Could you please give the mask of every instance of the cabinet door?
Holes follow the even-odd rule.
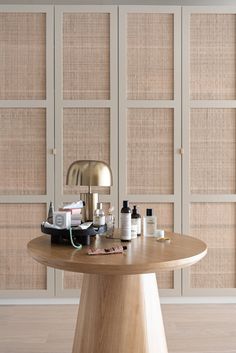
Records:
[[[235,295],[236,279],[236,241],[236,108],[236,8],[209,8],[192,7],[184,9],[184,52],[183,65],[185,69],[183,73],[183,110],[184,114],[183,127],[184,149],[183,180],[183,209],[184,231],[205,241],[209,248],[207,256],[197,264],[184,271],[184,278],[183,289],[185,295]]]
[[[66,176],[68,168],[74,160],[102,160],[110,165],[113,173],[113,186],[109,188],[93,188],[93,192],[99,192],[99,198],[107,212],[110,205],[114,206],[117,213],[118,204],[117,200],[118,196],[117,176],[118,172],[118,154],[117,150],[118,132],[117,109],[117,12],[116,6],[56,6],[56,53],[55,57],[56,71],[56,144],[57,149],[56,164],[56,206],[79,199],[79,193],[88,191],[87,187],[71,187],[66,185]],[[82,274],[57,271],[57,295],[76,295],[81,286]]]
[[[119,206],[126,199],[139,206],[140,214],[144,216],[147,208],[152,208],[157,217],[158,228],[181,232],[181,156],[179,152],[181,145],[181,98],[180,93],[181,89],[180,74],[180,37],[181,31],[180,14],[180,8],[174,7],[140,6],[120,6],[119,11],[120,15],[119,52],[119,103],[119,124],[120,129],[119,142]],[[167,295],[175,295],[180,294],[181,286],[180,270],[175,272],[163,272],[157,274],[158,282],[161,292]]]
[[[51,296],[54,292],[54,280],[53,271],[35,262],[27,253],[27,243],[33,238],[40,235],[40,223],[45,219],[49,203],[54,197],[53,187],[54,171],[54,157],[50,153],[54,146],[54,139],[53,82],[53,34],[52,29],[53,17],[53,8],[49,6],[0,6],[0,126],[0,226],[0,293],[2,297]]]

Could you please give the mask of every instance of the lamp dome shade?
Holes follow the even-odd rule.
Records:
[[[81,186],[111,186],[113,183],[112,177],[112,173],[109,165],[104,162],[100,161],[92,160],[79,160],[72,163],[68,169],[67,173],[66,184],[72,186],[80,185]]]

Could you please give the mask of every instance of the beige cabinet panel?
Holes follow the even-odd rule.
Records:
[[[78,273],[72,272],[64,271],[63,276],[63,287],[65,290],[68,289],[81,289],[82,285],[83,278],[83,274],[82,273]]]
[[[174,133],[174,116],[173,109],[128,109],[127,118],[127,194],[173,194],[174,184]]]
[[[127,16],[127,99],[133,100],[162,99],[173,99],[174,86],[174,18],[173,14],[147,13],[128,13]]]
[[[14,290],[47,289],[47,271],[45,267],[33,260],[31,256],[27,254],[27,243],[34,238],[41,235],[40,229],[39,225],[46,216],[46,204],[0,204],[0,270],[0,289],[9,290]]]
[[[148,208],[152,208],[153,210],[153,214],[157,215],[157,227],[160,229],[164,229],[167,231],[173,231],[174,227],[174,209],[173,204],[165,203],[142,203],[138,202],[136,203],[132,202],[129,207],[133,207],[133,205],[137,205],[138,212],[142,217],[146,215],[146,209]],[[159,271],[161,272],[157,272],[158,283],[158,287],[162,289],[174,289],[174,272],[172,271],[164,271],[166,272]]]
[[[63,16],[63,99],[73,100],[110,99],[110,17],[109,13],[84,13],[64,13]]]
[[[0,75],[0,100],[14,100],[29,99],[42,100],[46,98],[46,13],[8,13],[4,12],[0,14]]]
[[[191,99],[196,100],[223,100],[236,99],[236,60],[235,56],[236,46],[236,14],[193,13],[190,17],[190,81]]]
[[[190,208],[190,233],[200,239],[207,243],[209,248],[207,256],[197,264],[190,268],[191,284],[192,288],[236,288],[236,254],[235,250],[236,246],[236,203],[193,203]]]
[[[190,186],[192,194],[236,194],[236,109],[191,109],[190,126]]]
[[[46,113],[45,109],[33,108],[12,109],[8,108],[4,109],[0,107],[0,123],[1,127],[0,132],[0,195],[25,195],[46,194]]]
[[[53,59],[53,10],[52,6],[16,6],[0,5],[0,147],[0,296],[7,298],[38,297],[46,297],[54,295],[54,274],[53,270],[38,264],[27,254],[27,243],[32,239],[41,235],[40,224],[46,218],[49,202],[54,199],[54,157],[52,153],[54,144]]]
[[[180,75],[181,37],[181,9],[176,7],[154,6],[121,6],[119,12],[120,27],[119,42],[119,59],[120,66],[119,75],[119,202],[121,208],[122,200],[129,200],[131,204],[139,205],[141,215],[145,216],[147,208],[152,208],[157,217],[158,228],[181,232],[181,191],[179,187],[181,178],[181,158],[177,151],[181,146],[181,79]],[[168,295],[180,295],[180,273],[174,272],[161,272],[157,274],[161,294]]]
[[[100,160],[110,164],[110,108],[64,108],[63,125],[63,164],[64,186],[64,194],[75,194],[81,192],[87,192],[85,187],[76,187],[66,186],[66,175],[69,165],[76,160]],[[109,188],[105,187],[103,188],[99,187],[99,193],[109,193]],[[97,188],[93,188],[94,192]]]
[[[236,281],[236,178],[236,73],[236,8],[218,7],[186,7],[183,11],[183,24],[184,28],[183,43],[183,141],[184,148],[183,163],[183,231],[199,238],[206,242],[209,248],[207,256],[197,264],[188,269],[183,269],[183,295],[214,295],[235,295]]]
[[[55,142],[57,152],[55,162],[55,170],[58,176],[55,182],[55,201],[56,207],[79,199],[81,194],[89,191],[88,186],[66,186],[66,177],[69,166],[76,160],[99,160],[108,164],[111,168],[113,175],[113,185],[109,187],[98,187],[92,186],[91,191],[99,193],[99,201],[103,203],[103,209],[107,212],[110,204],[114,205],[117,219],[118,207],[118,189],[117,185],[118,163],[118,157],[117,102],[118,98],[117,89],[118,85],[117,78],[118,73],[117,54],[117,47],[118,11],[117,6],[101,6],[81,5],[69,6],[55,6],[55,33],[56,53],[55,68],[56,72],[55,109],[57,118],[55,122],[56,133]],[[56,295],[61,296],[77,296],[82,282],[82,275],[68,272],[56,271]]]

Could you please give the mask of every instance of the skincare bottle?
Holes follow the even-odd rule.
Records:
[[[143,217],[143,235],[146,236],[153,236],[155,235],[155,231],[157,226],[157,220],[156,216],[153,215],[152,209],[146,209],[146,215],[147,216]]]
[[[94,212],[93,220],[93,224],[96,228],[97,227],[105,225],[105,216],[104,212],[102,208],[102,203],[97,203],[97,208]]]
[[[131,241],[131,210],[128,205],[128,201],[123,201],[123,206],[121,209],[121,218],[120,216],[121,224],[121,235],[120,237],[121,241]]]
[[[53,220],[54,206],[52,201],[51,200],[49,207],[48,215],[47,218],[47,222],[51,224],[53,224]]]
[[[135,205],[134,204],[131,216],[131,223],[132,229],[136,224],[137,231],[136,229],[137,235],[137,236],[141,236],[141,218],[140,214],[137,213],[137,206]],[[133,236],[132,237],[133,239]]]
[[[105,218],[106,220],[107,230],[106,235],[107,233],[107,237],[112,238],[113,236],[115,224],[115,217],[113,213],[114,211],[114,207],[111,206],[108,211],[108,216],[107,214]]]

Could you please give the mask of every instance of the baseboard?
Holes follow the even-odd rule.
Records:
[[[2,298],[0,301],[0,305],[79,305],[79,298]],[[230,297],[161,297],[160,300],[161,304],[236,304],[236,297]]]

